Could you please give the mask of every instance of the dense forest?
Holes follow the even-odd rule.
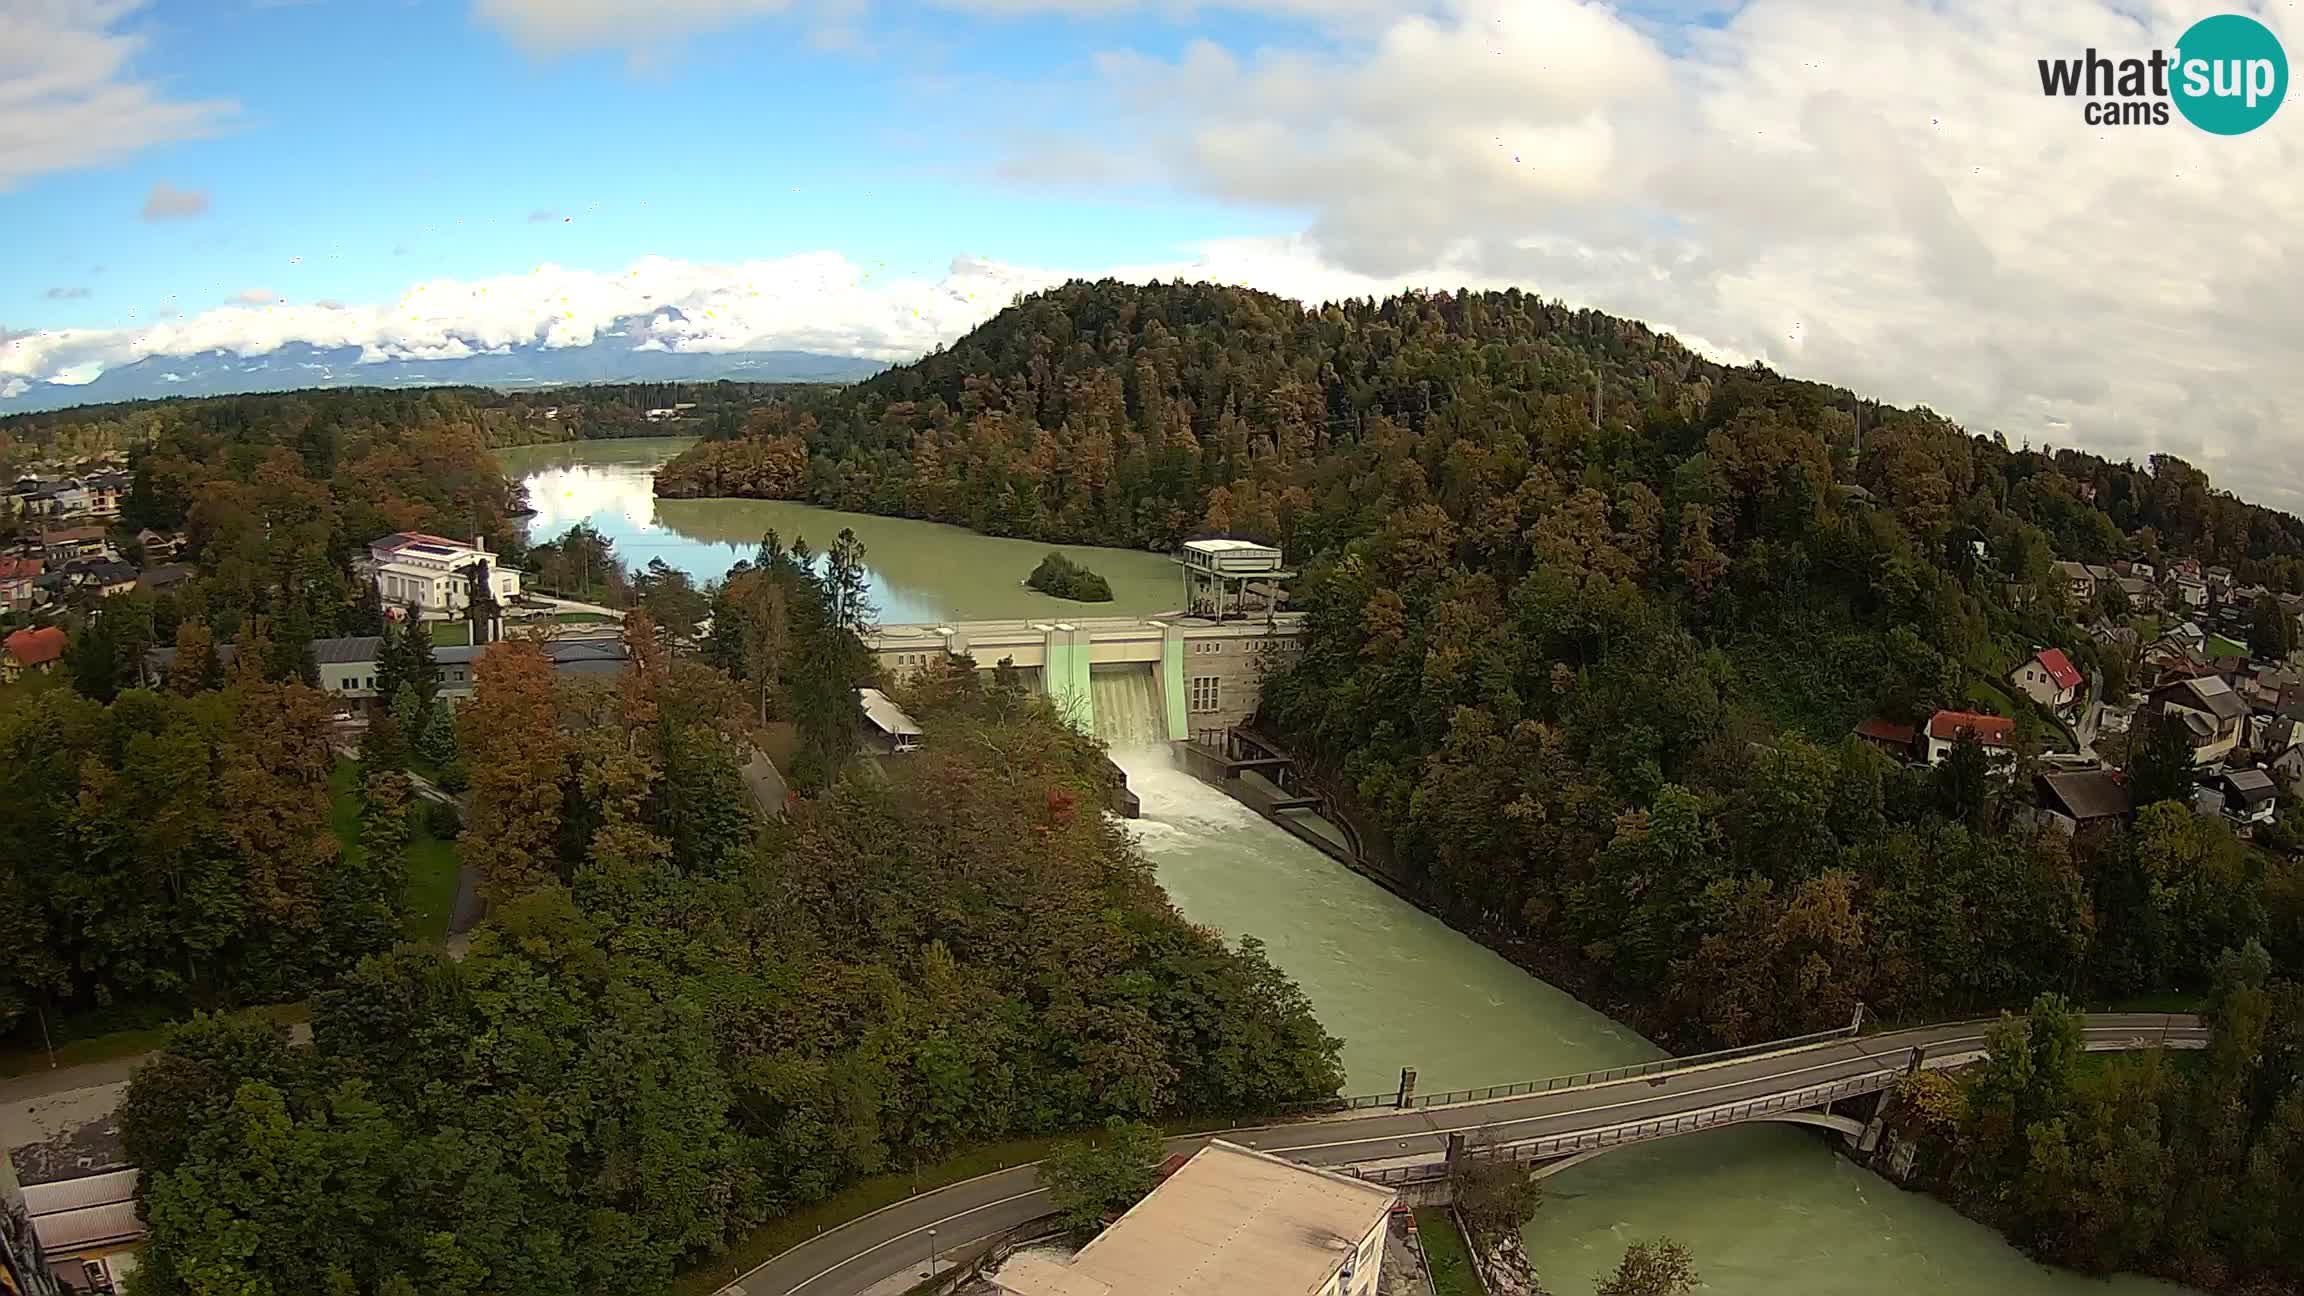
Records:
[[[346,855],[329,831],[329,782],[333,767],[329,698],[292,678],[266,678],[264,645],[253,640],[230,674],[182,675],[168,689],[125,691],[108,705],[68,690],[47,691],[0,712],[0,892],[0,1032],[32,1016],[142,1001],[172,1004],[262,1001],[294,997],[396,939],[402,876],[390,851]]]
[[[2304,972],[2304,874],[2277,832],[2255,846],[2173,804],[2075,840],[2015,825],[2053,721],[1998,686],[2035,645],[2059,645],[2084,667],[2133,678],[2133,649],[2090,639],[2081,626],[2116,608],[2072,604],[2052,561],[2190,557],[2284,592],[2304,590],[2304,523],[2214,490],[2203,472],[2168,455],[2141,467],[1968,434],[1930,411],[1888,408],[1830,387],[1712,363],[1640,325],[1514,293],[1410,296],[1313,308],[1217,286],[1080,284],[1024,301],[949,349],[836,394],[754,411],[741,435],[704,442],[661,472],[662,494],[762,494],[943,520],[1040,540],[1159,547],[1196,533],[1279,542],[1305,570],[1292,595],[1308,618],[1301,661],[1267,685],[1260,722],[1312,761],[1430,906],[1458,927],[1680,1045],[1738,1044],[1842,1023],[1859,1000],[1887,1019],[1937,1018],[2023,1004],[2045,989],[2088,1002],[2209,987],[2222,954],[2257,941],[2283,976]],[[1943,706],[2016,715],[2015,775],[1997,776],[1967,744],[1940,770],[1901,767],[1848,735],[1868,715],[1912,722]],[[2153,1128],[2174,1162],[2205,1156],[2194,1126],[2170,1119]],[[2304,1091],[2292,1056],[2261,1080],[2282,1102]]]
[[[2214,1036],[2205,1053],[2085,1054],[2078,1019],[2061,996],[2042,995],[2024,1015],[2006,1017],[1991,1033],[1987,1060],[1965,1073],[1923,1072],[1907,1079],[1890,1112],[1892,1127],[1917,1137],[1919,1181],[2000,1226],[2041,1257],[2091,1274],[2144,1269],[2197,1287],[2270,1295],[2297,1291],[2304,1250],[2304,1098],[2293,1082],[2304,1055],[2304,983],[2276,974],[2263,947],[2253,945],[2224,959],[2206,1010]]]
[[[370,958],[313,1005],[314,1046],[294,1049],[260,1019],[202,1018],[136,1075],[121,1119],[152,1232],[139,1292],[336,1291],[383,1296],[651,1292],[741,1228],[825,1197],[860,1175],[922,1164],[965,1144],[1127,1118],[1257,1112],[1335,1092],[1339,1046],[1252,942],[1236,950],[1177,916],[1122,829],[1100,811],[1101,753],[1012,680],[956,669],[922,681],[906,699],[929,733],[925,750],[886,771],[841,777],[773,823],[759,812],[743,775],[764,679],[771,713],[808,716],[808,676],[840,670],[842,593],[773,543],[734,576],[730,611],[756,620],[726,638],[742,676],[665,654],[644,612],[628,621],[629,670],[608,683],[556,682],[539,649],[520,639],[490,648],[458,725],[474,785],[467,849],[486,872],[493,909],[462,960],[409,946]]]
[[[0,471],[17,471],[42,459],[83,460],[159,447],[187,432],[194,443],[245,431],[258,444],[291,444],[315,458],[328,458],[328,444],[348,433],[448,428],[471,433],[489,448],[549,442],[657,435],[733,434],[756,406],[833,391],[829,384],[719,382],[608,384],[512,391],[475,387],[354,388],[313,389],[286,393],[155,400],[84,406],[0,417]],[[675,410],[675,416],[651,420],[649,410]]]

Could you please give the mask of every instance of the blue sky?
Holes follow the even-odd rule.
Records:
[[[169,143],[111,165],[36,175],[0,197],[0,220],[28,236],[0,245],[0,282],[11,286],[0,320],[49,328],[127,325],[171,303],[188,313],[256,288],[297,300],[376,300],[424,277],[482,277],[546,261],[611,269],[650,254],[722,262],[828,248],[892,273],[935,275],[956,254],[1085,266],[1174,258],[1196,239],[1293,228],[1295,219],[1141,185],[1054,189],[1000,178],[1003,151],[1054,121],[1086,128],[1098,114],[1093,55],[1114,46],[1172,55],[1186,29],[1154,20],[964,19],[931,11],[881,13],[865,47],[825,49],[799,17],[766,17],[637,54],[619,48],[533,54],[457,2],[276,4],[210,0],[153,4],[121,25],[146,42],[134,66],[176,99],[234,101],[210,137]],[[207,193],[209,209],[196,219],[147,221],[139,214],[154,183]],[[1249,41],[1285,34],[1276,26],[1236,17],[1193,34]]]

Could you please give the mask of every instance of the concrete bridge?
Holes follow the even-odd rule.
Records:
[[[1763,1120],[1824,1127],[1859,1145],[1876,1134],[1876,1124],[1832,1111],[1842,1099],[1881,1092],[1912,1070],[1962,1066],[1984,1056],[1988,1020],[1861,1035],[1858,1026],[1716,1054],[1420,1096],[1410,1071],[1397,1092],[1336,1100],[1305,1120],[1220,1133],[1229,1140],[1305,1163],[1337,1167],[1408,1190],[1446,1179],[1455,1158],[1505,1157],[1553,1174],[1620,1146]],[[823,1233],[761,1265],[724,1290],[722,1296],[855,1296],[925,1256],[930,1240],[945,1250],[966,1246],[1038,1219],[1052,1210],[1032,1165],[1021,1165],[921,1194]],[[2083,1042],[2089,1051],[2206,1046],[2208,1031],[2196,1017],[2165,1014],[2091,1014],[2084,1021]],[[1171,1139],[1169,1151],[1189,1154],[1212,1134]]]
[[[887,674],[896,679],[941,660],[946,653],[970,655],[983,671],[1007,662],[1085,732],[1101,734],[1096,698],[1105,685],[1148,682],[1155,701],[1158,738],[1175,742],[1199,737],[1214,740],[1255,713],[1265,671],[1294,659],[1300,648],[1302,614],[1285,612],[1222,620],[1177,613],[1148,617],[1079,617],[1062,619],[881,625],[864,637]]]

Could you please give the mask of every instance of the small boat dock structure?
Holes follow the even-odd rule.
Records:
[[[1358,834],[1301,772],[1295,760],[1274,741],[1243,725],[1212,735],[1173,744],[1177,763],[1187,772],[1221,790],[1313,847],[1391,888],[1395,881],[1367,863]]]

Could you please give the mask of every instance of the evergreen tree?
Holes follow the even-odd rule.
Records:
[[[396,701],[402,688],[412,688],[421,704],[427,707],[436,699],[439,685],[439,669],[434,657],[429,627],[418,615],[415,605],[409,604],[399,620],[387,624],[379,650],[377,689],[379,696]]]
[[[2133,749],[2127,772],[2132,804],[2139,809],[2164,800],[2189,801],[2195,779],[2195,759],[2188,727],[2178,715],[2165,711],[2139,713],[2131,733]]]

